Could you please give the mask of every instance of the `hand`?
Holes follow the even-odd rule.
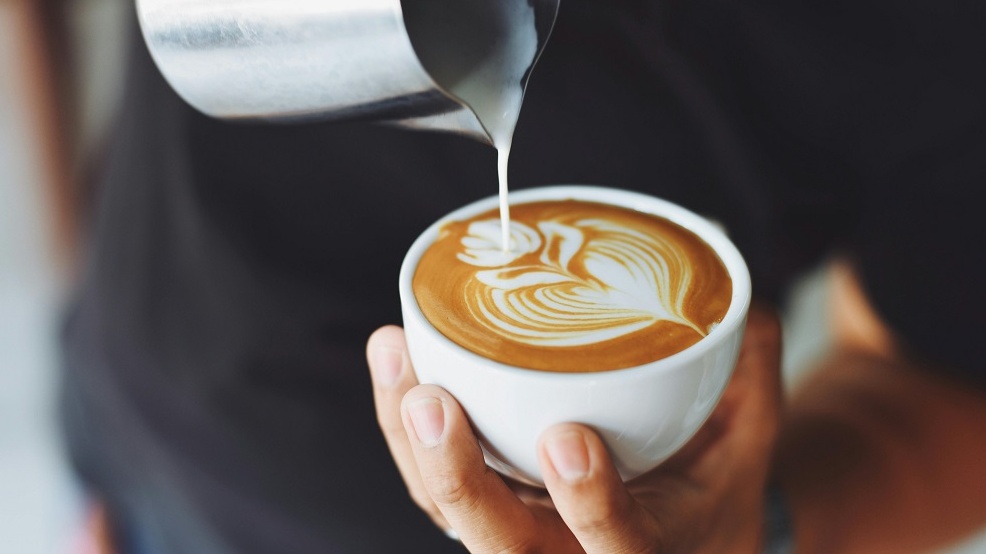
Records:
[[[417,385],[400,328],[386,326],[372,335],[367,347],[379,423],[413,500],[443,529],[453,530],[471,552],[585,552],[589,553],[640,552],[757,552],[761,545],[764,493],[780,407],[780,330],[775,316],[757,305],[751,310],[740,358],[731,382],[710,419],[682,450],[655,470],[626,484],[621,481],[600,438],[589,428],[571,422],[548,429],[539,441],[538,454],[547,492],[507,480],[485,465],[479,443],[461,407],[447,391],[432,385]]]

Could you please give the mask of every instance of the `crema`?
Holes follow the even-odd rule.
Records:
[[[604,204],[569,200],[513,205],[508,248],[504,248],[502,226],[496,210],[446,225],[433,245],[422,256],[413,279],[414,296],[427,320],[447,338],[476,354],[517,367],[544,371],[579,372],[614,370],[638,366],[680,352],[704,338],[725,317],[733,293],[728,271],[713,250],[695,234],[661,217]]]

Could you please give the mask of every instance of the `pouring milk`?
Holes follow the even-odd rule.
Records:
[[[403,2],[404,17],[411,34],[413,44],[421,62],[438,83],[469,106],[489,135],[498,153],[498,165],[502,246],[505,252],[509,252],[510,216],[508,197],[508,165],[513,136],[522,104],[527,74],[538,56],[538,40],[534,9],[528,0],[459,0],[452,2],[441,0],[418,0]]]

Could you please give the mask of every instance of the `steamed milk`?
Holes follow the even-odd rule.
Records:
[[[527,0],[406,0],[403,4],[404,16],[417,54],[425,67],[437,82],[470,106],[492,139],[498,153],[500,208],[500,244],[505,256],[510,247],[510,208],[508,202],[508,164],[513,136],[523,101],[525,76],[537,57],[537,36],[534,11]]]
[[[732,296],[732,282],[725,267],[712,248],[693,233],[661,217],[608,205],[569,200],[515,204],[510,229],[512,249],[505,255],[499,245],[500,224],[493,211],[446,225],[433,245],[421,256],[412,283],[415,298],[428,321],[450,340],[478,354],[507,364],[531,369],[572,372],[613,370],[641,365],[676,353],[700,341],[726,316]]]

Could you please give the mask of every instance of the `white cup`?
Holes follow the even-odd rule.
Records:
[[[454,395],[468,415],[482,443],[488,465],[506,475],[531,484],[543,485],[536,452],[538,437],[549,427],[562,422],[578,422],[592,427],[604,440],[624,481],[656,468],[691,438],[712,412],[729,380],[738,357],[751,297],[750,274],[738,250],[715,224],[675,204],[638,193],[593,186],[554,186],[514,192],[509,198],[512,205],[537,201],[574,199],[612,205],[661,216],[692,231],[713,248],[726,267],[732,282],[732,299],[724,319],[704,339],[677,354],[632,368],[588,373],[559,373],[531,370],[505,364],[475,354],[446,338],[426,320],[413,294],[412,279],[422,254],[434,243],[443,224],[463,220],[498,207],[498,198],[490,197],[460,208],[429,227],[414,243],[403,261],[399,285],[408,350],[419,382],[439,385]]]

